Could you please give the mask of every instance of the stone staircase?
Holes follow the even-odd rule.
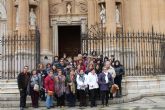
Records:
[[[155,77],[148,78],[136,77],[124,78],[122,83],[123,93],[124,96],[121,98],[114,98],[114,99],[109,101],[110,104],[126,103],[128,102],[135,101],[147,96],[161,96],[165,95],[165,76],[157,76],[155,80]],[[4,80],[0,79],[0,110],[3,110],[3,108],[18,108],[20,101],[19,103],[20,98],[18,88],[16,79]],[[31,99],[29,95],[27,98],[27,106],[30,107],[31,107]],[[40,107],[44,107],[45,106],[45,102],[41,101],[39,101],[39,105]],[[101,104],[101,100],[97,101],[97,104]],[[79,105],[79,102],[77,102],[76,105]],[[90,105],[89,102],[88,105]],[[67,106],[67,101],[66,104]],[[56,104],[56,101],[55,102]]]
[[[4,80],[1,79],[0,82],[0,94],[7,94],[5,93],[10,94],[18,94],[19,93],[16,79]]]

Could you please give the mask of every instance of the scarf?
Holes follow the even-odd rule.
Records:
[[[79,80],[84,83],[85,79],[84,74],[80,74]]]
[[[108,73],[105,73],[105,80],[107,84],[108,82]]]

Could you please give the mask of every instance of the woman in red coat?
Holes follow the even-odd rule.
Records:
[[[54,78],[53,71],[51,70],[48,75],[45,79],[45,87],[47,95],[46,102],[46,106],[49,110],[52,106],[53,108],[53,96],[55,88]]]

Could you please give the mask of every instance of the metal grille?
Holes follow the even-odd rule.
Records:
[[[22,70],[25,65],[29,66],[29,70],[34,69],[38,66],[37,65],[40,61],[40,34],[38,30],[34,31],[33,33],[32,30],[28,36],[16,35],[3,35],[0,40],[0,61],[0,78],[5,79],[15,79],[17,76]]]
[[[145,33],[143,32],[136,32],[138,33],[132,32],[124,33],[123,30],[119,33],[115,34],[111,33],[112,34],[107,34],[105,33],[103,28],[102,27],[101,29],[99,25],[97,26],[93,26],[89,29],[88,29],[87,33],[83,34],[81,39],[82,43],[82,53],[84,53],[93,54],[97,56],[100,55],[106,56],[110,58],[112,55],[116,57],[114,58],[120,60],[123,65],[124,65],[126,73],[126,76],[140,76],[153,75],[164,74],[165,70],[164,68],[165,60],[165,35],[160,33],[156,33],[152,28],[152,32]]]

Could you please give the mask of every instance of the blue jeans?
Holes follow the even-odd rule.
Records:
[[[46,107],[49,108],[53,106],[53,96],[51,96],[47,95],[46,100]]]

